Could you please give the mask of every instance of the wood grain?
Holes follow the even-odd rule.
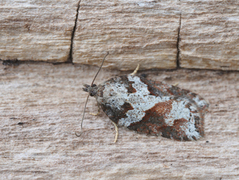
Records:
[[[83,108],[87,94],[81,90],[83,84],[90,84],[93,77],[98,68],[85,66],[67,64],[55,65],[44,63],[25,63],[18,66],[6,66],[0,65],[0,115],[0,179],[131,179],[235,179],[239,178],[239,137],[239,107],[239,72],[208,71],[202,70],[146,71],[139,72],[148,74],[148,78],[155,80],[164,81],[170,84],[179,83],[179,87],[188,89],[199,94],[210,102],[210,110],[205,120],[205,138],[194,142],[180,142],[160,137],[148,136],[131,131],[123,128],[119,128],[119,137],[118,142],[114,144],[114,127],[106,116],[102,113],[97,117],[89,114],[97,111],[96,101],[92,98],[88,103],[85,120],[83,126],[85,132],[80,138],[75,136],[75,131],[79,131]],[[113,76],[126,74],[122,72],[103,69],[96,80],[97,84],[104,81]]]
[[[196,1],[186,0],[176,0],[154,1],[144,0],[140,1],[134,0],[119,1],[101,0],[92,1],[88,0],[82,0],[78,6],[79,0],[69,1],[61,0],[45,1],[41,0],[35,1],[27,0],[21,1],[7,0],[2,0],[0,4],[0,60],[40,61],[55,62],[61,62],[72,61],[76,63],[95,65],[99,65],[106,51],[111,52],[103,66],[109,68],[123,70],[133,70],[139,64],[141,64],[141,69],[173,69],[177,67],[187,68],[231,70],[239,70],[239,14],[239,2],[232,0],[228,1],[222,0],[200,0]]]
[[[229,0],[231,1],[217,0],[218,1],[210,0],[206,1],[200,0],[201,1],[182,0],[181,3],[181,8],[182,13],[180,37],[181,38],[180,45],[180,66],[184,68],[214,69],[229,70],[239,70],[239,1]]]
[[[78,0],[53,0],[49,1],[39,0],[35,1],[29,0],[18,1],[12,0],[1,0],[0,5],[0,60],[13,60],[15,59],[29,61],[66,62],[69,58],[71,43],[71,37],[75,21]]]
[[[134,70],[138,63],[140,64],[142,69],[153,69],[151,68],[169,69],[176,68],[177,48],[177,40],[179,24],[180,14],[178,7],[177,1],[170,0],[157,2],[158,1],[114,1],[104,0],[99,1],[83,0],[80,5],[79,14],[75,38],[74,39],[74,49],[73,62],[76,63],[99,65],[106,50],[111,53],[104,63],[104,67],[123,70]]]

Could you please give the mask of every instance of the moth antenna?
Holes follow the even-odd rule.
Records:
[[[86,99],[86,102],[84,108],[82,119],[81,121],[80,134],[76,134],[78,133],[76,131],[75,134],[78,138],[79,137],[81,136],[83,132],[82,133],[83,122],[85,114],[85,112],[87,104],[89,97],[89,93]]]
[[[89,93],[88,96],[87,96],[85,104],[82,118],[81,123],[80,133],[79,135],[76,131],[75,134],[78,138],[79,137],[81,136],[83,132],[82,133],[83,122],[85,114],[85,112],[87,104],[89,97]],[[98,71],[97,72],[93,79],[92,84],[91,82],[91,87],[92,87],[94,82],[102,67],[105,60],[109,53],[108,51],[107,53],[103,59]]]
[[[92,87],[95,80],[101,69],[105,60],[109,53],[108,51],[107,53],[103,59],[100,67],[99,68],[99,69],[94,78],[91,84]]]

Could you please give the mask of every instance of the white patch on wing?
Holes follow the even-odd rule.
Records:
[[[169,126],[173,126],[175,118],[176,119],[190,119],[190,111],[187,107],[186,109],[185,106],[187,103],[186,101],[180,100],[178,101],[173,101],[172,106],[172,110],[171,108],[170,114],[169,112],[166,116],[165,123]]]
[[[208,106],[208,103],[204,100],[200,100],[199,96],[197,96],[194,98],[193,99],[200,108],[205,107],[203,106]]]
[[[195,111],[196,109],[196,108],[192,103],[190,107],[190,108],[191,109],[185,107],[186,104],[190,102],[185,99],[180,99],[177,101],[173,101],[172,105],[172,109],[169,114],[166,115],[165,122],[170,126],[172,126],[174,122],[174,120],[179,119],[185,119],[189,121],[184,125],[186,126],[180,126],[183,131],[184,131],[186,135],[190,140],[194,140],[193,138],[194,136],[197,140],[198,139],[201,137],[199,133],[199,132],[196,131],[195,124],[195,116],[200,116],[199,113],[191,113],[190,110]]]

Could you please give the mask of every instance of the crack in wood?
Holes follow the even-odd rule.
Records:
[[[77,8],[76,13],[75,23],[72,31],[71,39],[71,43],[70,48],[69,57],[67,61],[71,63],[73,63],[73,45],[75,34],[75,30],[76,32],[78,18],[80,6],[81,0],[79,0]]]
[[[179,23],[178,32],[177,43],[176,48],[177,46],[177,54],[176,58],[177,68],[180,68],[180,49],[179,44],[181,39],[180,38],[181,23],[181,14],[180,12]]]

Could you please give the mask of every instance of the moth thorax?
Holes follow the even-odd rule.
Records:
[[[90,96],[95,96],[96,95],[98,90],[98,86],[96,84],[90,85],[92,86],[85,84],[83,90],[89,93]]]

